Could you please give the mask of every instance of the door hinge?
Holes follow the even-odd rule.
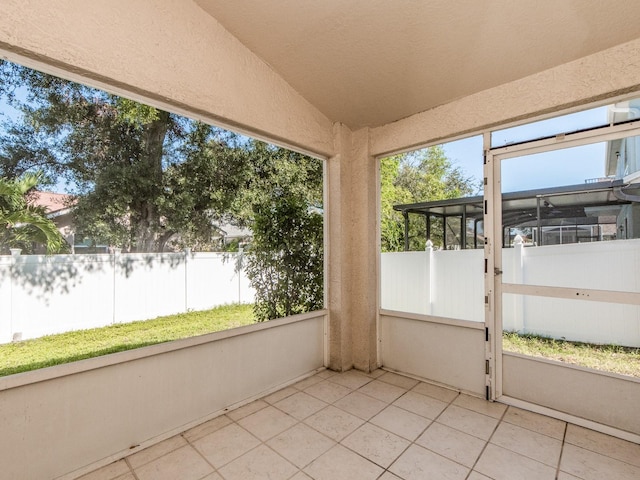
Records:
[[[490,391],[490,386],[487,385],[486,388],[486,399],[488,402],[491,398]]]
[[[485,371],[486,375],[489,375],[490,373],[490,363],[488,359],[486,360],[485,361]]]
[[[485,327],[485,341],[488,342],[489,340],[489,328],[487,327]]]

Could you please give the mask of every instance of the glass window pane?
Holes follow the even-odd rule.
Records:
[[[503,194],[503,230],[504,246],[513,246],[515,238],[520,235],[526,245],[548,245],[589,242],[606,240],[640,238],[640,185],[638,175],[640,164],[640,136],[630,136],[621,139],[503,160],[501,166],[501,190]]]
[[[554,136],[560,134],[565,134],[603,126],[627,122],[640,118],[640,99],[627,100],[606,106],[589,109],[583,111],[560,116],[500,130],[492,131],[491,136],[491,147],[496,148],[508,145]]]
[[[607,142],[576,147],[503,160],[501,166],[501,193],[523,191],[572,185],[582,185],[599,181],[608,180],[609,162],[616,162],[615,158],[610,160],[607,155]]]
[[[512,144],[553,136],[558,134],[574,132],[590,128],[602,126],[609,124],[607,116],[607,106],[597,108],[530,123],[492,132],[491,135],[491,147],[496,148]]]

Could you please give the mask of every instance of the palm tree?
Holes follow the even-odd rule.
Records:
[[[54,223],[47,217],[45,208],[28,204],[28,193],[34,189],[42,179],[42,173],[25,173],[19,178],[12,180],[5,178],[0,178],[0,249],[1,253],[8,253],[9,248],[20,248],[29,253],[33,250],[33,244],[37,243],[45,245],[48,254],[58,253],[66,250],[66,242]]]

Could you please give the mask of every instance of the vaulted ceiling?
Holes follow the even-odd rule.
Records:
[[[524,77],[640,37],[640,0],[261,0],[196,0],[197,4],[272,68],[306,99],[333,121],[340,121],[353,128],[382,125],[486,89]]]

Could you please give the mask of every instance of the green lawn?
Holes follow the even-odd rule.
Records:
[[[134,322],[47,336],[36,339],[0,345],[0,376],[4,376],[117,352],[233,328],[254,323],[255,319],[251,305],[227,305],[210,310],[160,317],[150,320]]]
[[[503,350],[533,356],[542,357],[591,368],[629,376],[640,377],[640,348],[623,347],[614,345],[599,345],[576,342],[572,342],[531,335],[521,335],[511,332],[503,332]]]

